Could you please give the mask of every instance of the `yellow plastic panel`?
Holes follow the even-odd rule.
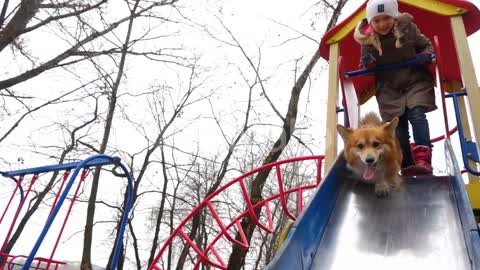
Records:
[[[466,185],[466,189],[471,203],[473,209],[480,209],[480,184],[477,180],[476,182],[469,184]]]
[[[459,7],[436,0],[399,0],[401,3],[419,8],[434,13],[445,16],[451,16],[460,15],[469,11],[464,8]],[[357,14],[340,29],[325,43],[330,44],[339,42],[352,32],[362,19],[366,17],[366,13],[365,8]]]

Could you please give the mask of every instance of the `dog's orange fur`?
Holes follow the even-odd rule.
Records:
[[[344,154],[348,167],[351,169],[355,176],[364,181],[374,183],[375,185],[375,194],[380,197],[386,196],[389,194],[391,186],[399,186],[402,180],[398,175],[403,157],[399,142],[395,134],[395,131],[398,124],[398,118],[394,118],[391,122],[383,123],[375,113],[368,113],[361,121],[358,129],[347,128],[337,124],[337,130],[344,142]],[[371,170],[366,170],[368,166]],[[368,179],[364,179],[366,175]]]

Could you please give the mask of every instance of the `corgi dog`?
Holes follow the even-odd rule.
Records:
[[[347,163],[347,167],[351,170],[355,178],[365,182],[374,184],[375,194],[379,197],[385,197],[389,195],[391,186],[397,187],[401,184],[401,179],[398,174],[401,168],[401,163],[403,158],[400,144],[396,135],[396,130],[399,120],[396,116],[391,122],[383,123],[375,113],[370,112],[361,119],[359,127],[355,129],[345,127],[341,125],[337,125],[337,130],[344,142],[344,156]]]

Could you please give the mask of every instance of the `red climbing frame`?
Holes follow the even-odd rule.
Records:
[[[209,196],[192,211],[180,224],[169,237],[163,245],[148,270],[162,270],[158,264],[166,251],[172,244],[175,237],[181,237],[189,247],[193,249],[197,255],[197,260],[194,269],[198,269],[201,264],[205,264],[220,269],[226,269],[226,264],[219,253],[215,248],[215,245],[223,236],[234,245],[244,248],[248,248],[249,246],[244,233],[240,224],[241,219],[248,216],[252,219],[259,228],[269,233],[273,232],[273,222],[270,204],[272,200],[280,199],[282,209],[284,214],[294,221],[298,215],[302,211],[304,204],[304,190],[315,188],[320,184],[321,180],[323,156],[314,156],[300,157],[271,163],[251,171],[231,181],[219,189]],[[220,233],[215,237],[205,250],[201,250],[188,235],[185,231],[185,226],[199,211],[209,211],[214,218],[219,228]],[[241,189],[245,205],[246,205],[246,210],[235,218],[228,225],[224,225],[221,219],[212,203],[221,193],[235,185],[239,185]],[[246,187],[245,180],[255,174],[262,172],[268,172],[275,168],[276,176],[279,193],[269,197],[253,205]],[[284,189],[284,181],[281,171],[281,166],[287,164],[300,162],[313,161],[316,165],[316,176],[313,183],[287,190]],[[287,206],[287,200],[286,196],[292,193],[297,193],[297,213],[291,213]],[[259,217],[254,212],[263,206],[266,214],[267,225],[262,224]],[[236,240],[228,231],[235,226],[240,235],[241,241]],[[215,262],[210,258],[215,258]]]
[[[3,252],[5,249],[9,241],[12,234],[17,226],[22,213],[27,210],[24,209],[25,203],[32,199],[31,193],[39,178],[39,174],[33,174],[29,180],[22,174],[16,182],[16,185],[10,197],[6,206],[0,211],[1,215],[0,220],[0,225],[8,223],[6,235],[0,236],[0,241],[3,241],[0,250],[0,269],[12,269],[17,259],[24,259],[28,257],[24,255],[15,255]],[[34,262],[31,267],[35,267],[35,269],[56,269],[66,263],[53,259],[59,243],[73,207],[81,187],[87,176],[88,170],[83,170],[75,192],[63,220],[62,225],[50,254],[49,258],[35,257]],[[58,201],[58,199],[63,190],[70,173],[70,171],[65,171],[61,177],[61,181],[60,186],[55,194],[54,201],[50,209],[50,216]],[[20,187],[24,184],[28,187],[19,205],[13,204],[14,199],[18,198]],[[5,220],[8,212],[11,219]]]

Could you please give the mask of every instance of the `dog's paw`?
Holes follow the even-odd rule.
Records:
[[[389,183],[391,187],[393,190],[398,191],[403,191],[404,189],[403,181],[401,177],[397,176],[395,176]]]
[[[375,193],[377,197],[386,197],[388,196],[390,192],[390,188],[388,184],[388,183],[381,181],[383,182],[377,182],[375,185]]]

